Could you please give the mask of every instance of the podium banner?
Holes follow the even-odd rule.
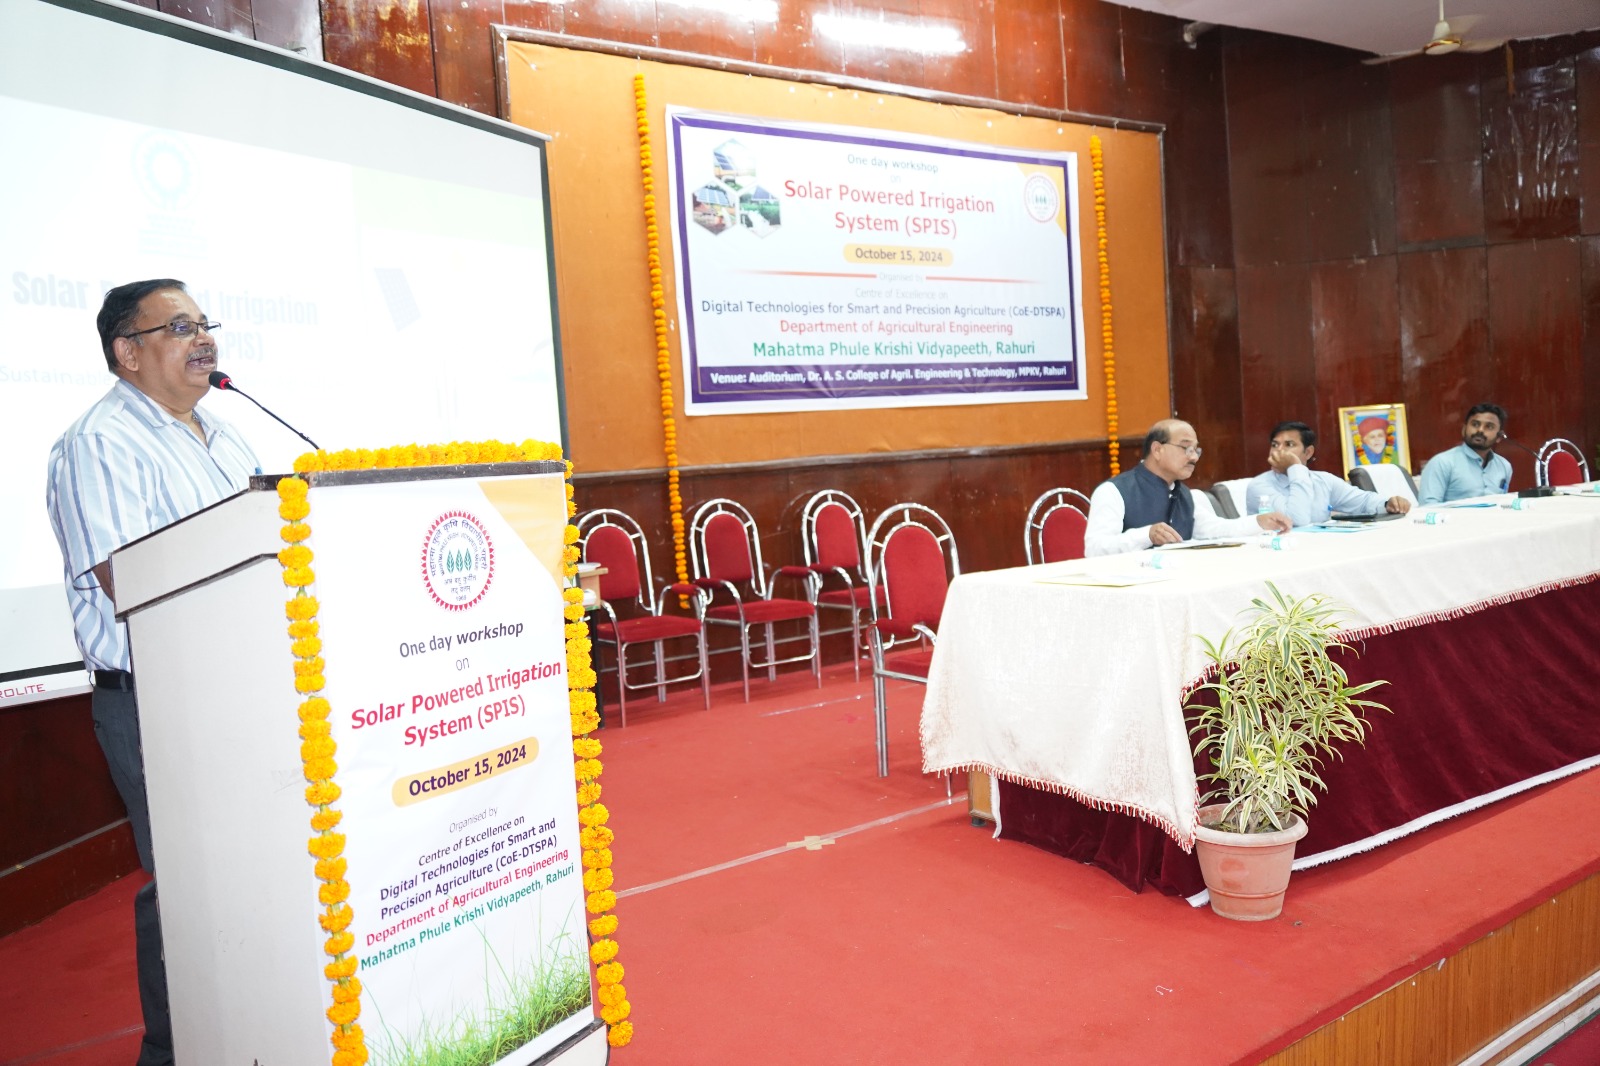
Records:
[[[879,130],[799,124],[669,109],[671,195],[687,413],[700,414],[1083,399],[1085,393],[1076,153],[1011,149]]]
[[[567,520],[564,481],[560,473],[310,489],[313,536],[332,737],[336,742],[353,921],[367,1043],[374,1066],[474,1065],[529,1062],[593,1021],[562,620],[562,532]]]

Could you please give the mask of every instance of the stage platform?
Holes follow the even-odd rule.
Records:
[[[1134,894],[1103,872],[971,826],[960,776],[948,801],[942,781],[917,773],[918,687],[891,689],[891,776],[876,778],[870,684],[835,666],[819,691],[805,674],[756,683],[747,706],[735,686],[717,686],[708,712],[694,689],[630,706],[629,728],[603,730],[606,801],[615,827],[621,952],[636,1030],[634,1045],[615,1054],[615,1064],[870,1063],[1314,1064],[1499,1063],[1515,1050],[1494,1039],[1576,988],[1579,993],[1527,1029],[1535,1037],[1596,996],[1584,987],[1600,967],[1600,771],[1564,779],[1362,855],[1296,874],[1280,920],[1238,925],[1154,891]],[[0,943],[0,1063],[57,1066],[127,1066],[137,1045],[129,877]],[[1532,1061],[1569,1064],[1551,1052]]]

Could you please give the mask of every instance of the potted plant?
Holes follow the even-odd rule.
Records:
[[[1365,741],[1365,712],[1389,709],[1362,696],[1385,681],[1353,685],[1329,652],[1352,649],[1336,637],[1343,608],[1319,593],[1292,600],[1268,581],[1269,598],[1253,598],[1243,628],[1228,631],[1217,645],[1200,637],[1218,676],[1197,689],[1186,710],[1195,713],[1196,756],[1207,755],[1213,770],[1199,779],[1216,785],[1202,797],[1199,822],[1196,849],[1215,913],[1240,920],[1268,920],[1280,914],[1297,840],[1307,832],[1304,817],[1325,785],[1318,773],[1325,756],[1340,754],[1335,744]]]

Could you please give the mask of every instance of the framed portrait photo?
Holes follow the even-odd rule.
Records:
[[[1388,403],[1339,408],[1339,424],[1345,476],[1356,466],[1386,463],[1398,465],[1407,471],[1411,469],[1405,406],[1398,403]]]

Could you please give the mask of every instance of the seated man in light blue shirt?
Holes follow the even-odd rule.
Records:
[[[1512,470],[1510,462],[1495,452],[1494,447],[1502,438],[1507,415],[1505,409],[1493,403],[1482,403],[1469,408],[1462,430],[1463,443],[1430,459],[1424,468],[1419,483],[1420,501],[1424,506],[1508,492]]]
[[[1410,501],[1402,496],[1392,497],[1386,501],[1376,494],[1359,489],[1329,473],[1310,470],[1308,465],[1315,457],[1316,431],[1304,422],[1286,421],[1273,428],[1268,458],[1270,469],[1251,480],[1246,489],[1246,506],[1253,513],[1264,509],[1286,513],[1297,528],[1326,522],[1332,512],[1367,515],[1383,513],[1405,514],[1410,508]]]

